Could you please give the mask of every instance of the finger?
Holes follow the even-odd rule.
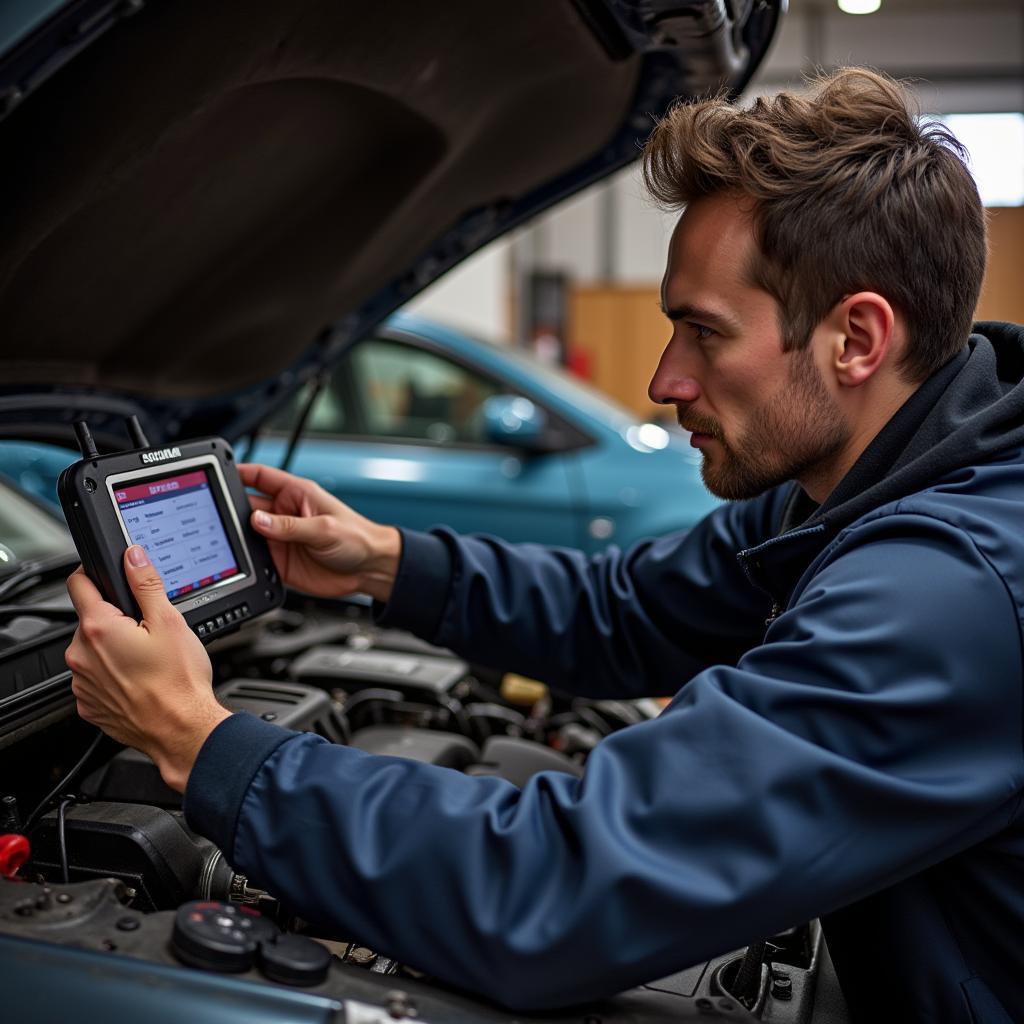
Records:
[[[98,610],[98,606],[105,603],[101,594],[95,585],[80,567],[69,577],[66,584],[70,598],[80,620],[88,613]]]
[[[86,672],[89,661],[87,652],[88,648],[82,636],[81,625],[75,631],[72,641],[65,650],[64,655],[65,664],[73,672],[73,677],[80,676]]]
[[[254,497],[270,497],[272,501],[270,507],[298,514],[313,514],[313,510],[326,495],[318,484],[312,481],[275,468],[261,465],[243,464],[239,468],[243,481],[250,487],[254,487],[263,493]]]
[[[155,622],[167,618],[174,610],[167,597],[161,577],[149,560],[148,555],[142,545],[132,545],[125,551],[124,566],[128,583],[145,620]]]
[[[252,487],[270,496],[274,496],[289,485],[302,484],[302,479],[280,469],[256,463],[241,463],[237,467],[244,486]]]
[[[247,495],[250,505],[253,510],[262,510],[266,511],[273,508],[273,503],[272,499],[259,495],[251,493]]]
[[[88,675],[81,671],[76,670],[72,672],[70,687],[72,694],[80,704],[95,705],[95,687]]]
[[[252,522],[255,530],[270,540],[287,543],[303,544],[316,548],[323,548],[335,541],[337,524],[333,517],[325,515],[308,517],[304,516],[275,515],[263,510],[255,510],[252,515]]]

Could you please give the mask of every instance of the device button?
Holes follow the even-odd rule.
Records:
[[[205,624],[208,633],[214,632],[216,628],[215,624],[213,620],[208,620]]]
[[[230,623],[234,622],[235,618],[235,614],[234,610],[229,609],[224,612],[224,618],[225,622]]]
[[[203,623],[199,623],[196,627],[196,631],[197,635],[201,638],[205,637],[207,633],[206,625]]]
[[[241,612],[243,616],[249,616],[250,612],[249,605],[246,603],[241,606]]]
[[[225,623],[223,615],[218,615],[215,619],[216,627],[219,629],[223,627]]]

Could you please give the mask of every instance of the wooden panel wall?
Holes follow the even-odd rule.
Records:
[[[978,319],[1006,320],[1024,323],[1024,206],[989,210],[989,258],[986,277],[978,307]]]
[[[669,337],[669,324],[660,311],[660,295],[658,286],[605,288],[577,286],[570,291],[568,336],[570,345],[586,353],[593,384],[644,419],[674,418],[673,410],[653,404],[647,398],[647,387],[663,348]]]
[[[648,384],[669,333],[669,325],[660,312],[659,285],[637,287],[577,286],[571,289],[569,300],[569,344],[586,352],[590,364],[591,380],[596,386],[644,419],[672,418],[672,411],[652,404],[646,397]],[[990,255],[988,269],[977,313],[979,319],[994,319],[1024,322],[1024,207],[990,210]]]

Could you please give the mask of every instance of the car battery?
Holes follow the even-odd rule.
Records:
[[[355,650],[347,646],[323,645],[312,649],[292,662],[290,673],[295,682],[349,693],[368,688],[384,688],[398,691],[413,699],[439,699],[448,694],[469,672],[469,665],[460,659],[417,653],[406,653],[377,650]]]

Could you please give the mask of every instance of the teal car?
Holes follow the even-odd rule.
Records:
[[[237,450],[245,459],[279,465],[312,479],[371,518],[422,530],[441,523],[463,532],[486,532],[516,541],[532,541],[596,550],[610,543],[626,546],[641,538],[689,528],[718,503],[700,482],[698,455],[683,432],[640,421],[581,382],[515,350],[486,343],[403,312],[351,348],[317,389],[310,383]],[[72,451],[39,444],[1,442],[0,471],[37,496],[56,504],[55,481],[64,466],[79,457]],[[287,454],[297,427],[302,427],[292,454]]]

